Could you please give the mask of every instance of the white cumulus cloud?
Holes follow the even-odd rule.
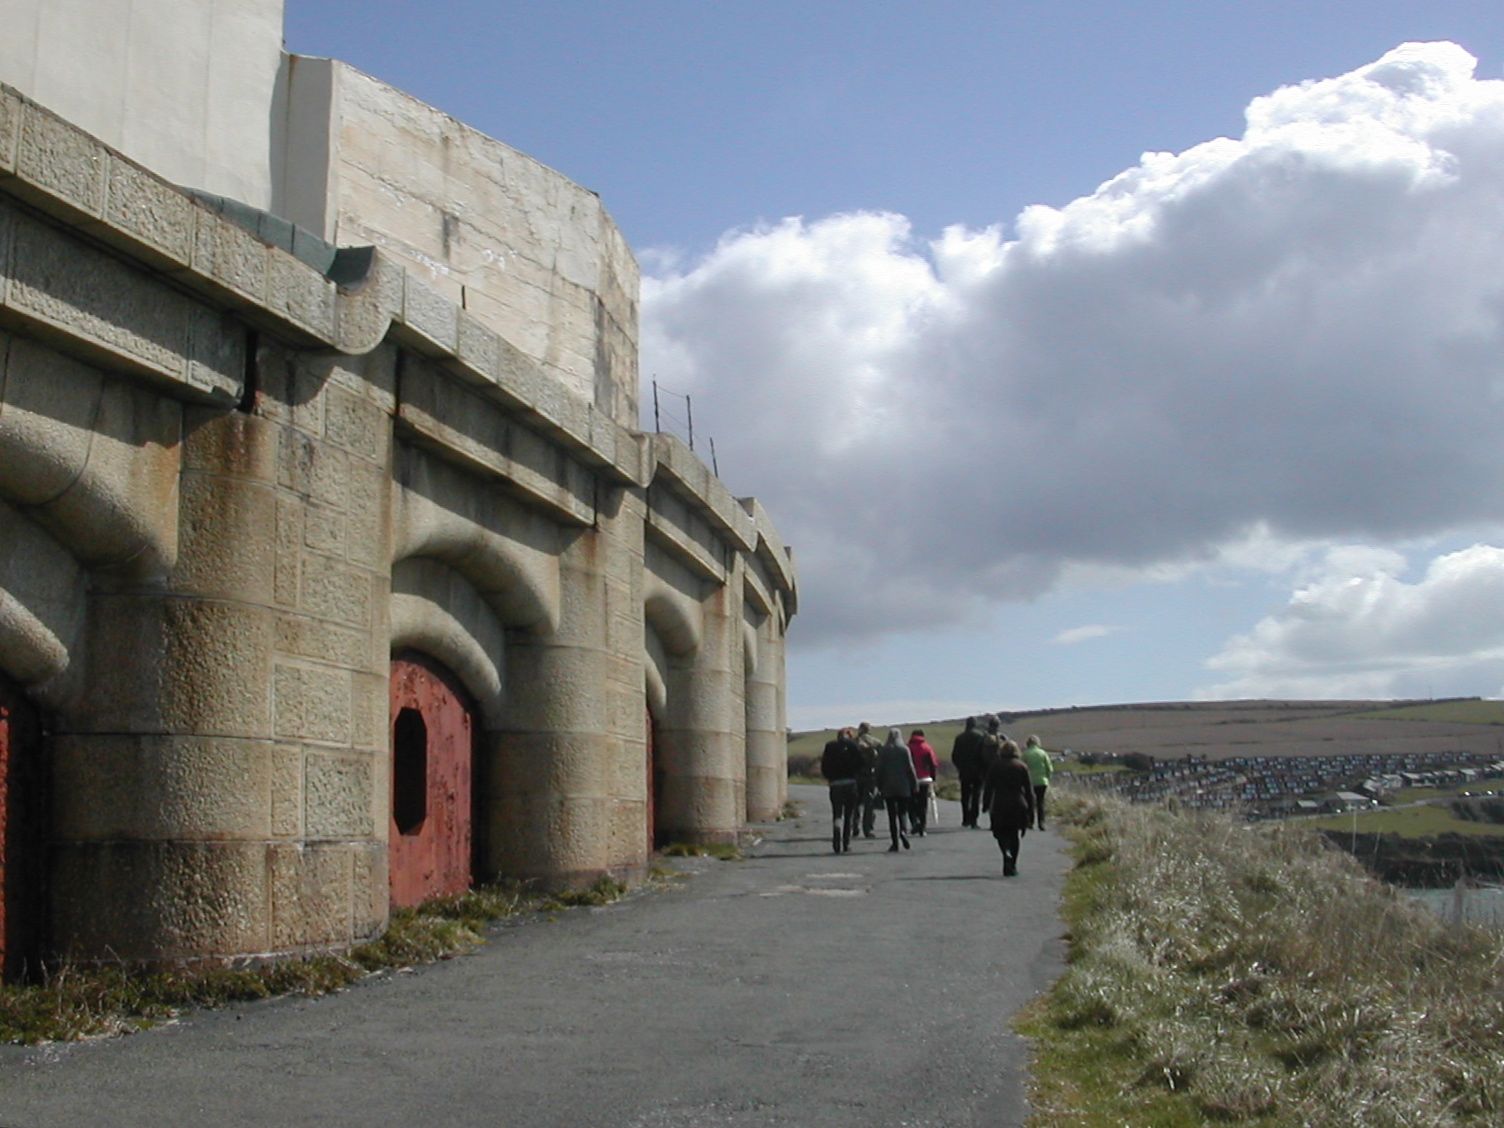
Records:
[[[1404,558],[1367,549],[1332,551],[1322,570],[1294,592],[1286,605],[1231,641],[1207,665],[1232,677],[1199,695],[1208,698],[1332,697],[1375,698],[1432,696],[1438,684],[1450,695],[1498,696],[1504,686],[1504,548],[1478,545],[1435,558],[1416,582],[1403,580]]]
[[[1027,207],[1011,226],[920,235],[898,214],[843,214],[730,233],[702,259],[664,266],[643,284],[643,376],[693,395],[697,434],[714,436],[722,478],[762,498],[797,554],[802,590],[798,642],[963,620],[991,601],[1037,597],[1070,570],[1162,571],[1215,560],[1250,544],[1387,544],[1504,519],[1504,444],[1498,439],[1504,368],[1504,82],[1475,79],[1473,58],[1451,43],[1408,44],[1347,75],[1283,88],[1250,104],[1242,137],[1214,139],[1181,153],[1156,153],[1065,207]],[[1394,576],[1369,570],[1359,592],[1404,588]],[[1232,647],[1218,661],[1244,678],[1257,676]],[[1284,634],[1265,650],[1299,658],[1299,638]],[[1317,608],[1338,607],[1340,593],[1312,583]],[[1362,620],[1387,645],[1397,636]]]

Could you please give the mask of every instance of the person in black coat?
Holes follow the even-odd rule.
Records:
[[[850,852],[850,841],[856,828],[858,804],[858,776],[862,767],[862,754],[856,742],[854,730],[848,727],[842,729],[826,744],[822,753],[821,771],[828,784],[833,824],[833,849],[835,853]]]
[[[871,732],[870,722],[863,721],[858,725],[854,739],[861,756],[861,767],[858,773],[858,802],[862,834],[867,838],[875,838],[875,814],[881,798],[876,787],[876,766],[881,742]]]
[[[977,730],[975,717],[967,717],[964,730],[955,737],[951,757],[959,778],[961,790],[962,826],[976,828],[978,823],[980,800],[983,781],[981,758],[982,734]]]
[[[1003,742],[1007,740],[1007,734],[1000,731],[1000,719],[990,715],[987,719],[987,731],[983,734],[979,747],[980,774],[982,782],[981,787],[981,808],[990,812],[992,807],[992,796],[990,781],[993,769],[999,761]]]
[[[1027,766],[1020,760],[1018,746],[1011,739],[1002,743],[998,760],[990,772],[987,783],[991,799],[990,811],[992,832],[997,841],[1004,860],[1004,877],[1017,875],[1017,862],[1023,833],[1034,822],[1034,794]]]

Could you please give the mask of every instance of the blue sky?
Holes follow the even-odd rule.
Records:
[[[799,555],[803,606],[789,638],[792,724],[931,719],[980,709],[1216,696],[1499,695],[1504,679],[1504,455],[1494,450],[1504,387],[1504,212],[1504,7],[1496,3],[923,3],[354,3],[287,0],[288,49],[342,58],[544,161],[600,194],[643,264],[643,373],[693,394],[698,434],[714,436],[722,476],[735,492],[760,496]]]

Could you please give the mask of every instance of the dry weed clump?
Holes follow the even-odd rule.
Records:
[[[1280,824],[1251,827],[1224,817],[1082,797],[1061,805],[1077,843],[1077,866],[1066,891],[1072,943],[1069,971],[1023,1025],[1039,1043],[1039,1114],[1044,1123],[1469,1125],[1504,1123],[1504,936],[1447,922],[1365,875],[1348,857],[1325,847],[1317,836]]]

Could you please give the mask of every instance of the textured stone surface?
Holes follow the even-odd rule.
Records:
[[[371,758],[367,755],[336,755],[310,751],[307,757],[305,792],[305,830],[309,840],[369,838],[375,833],[371,818],[373,781]]]
[[[345,290],[56,117],[0,90],[0,474],[0,669],[30,686],[56,715],[54,925],[60,944],[86,958],[196,958],[338,948],[383,926],[391,885],[391,656],[412,647],[442,664],[474,707],[480,870],[562,884],[645,871],[651,803],[662,828],[679,837],[727,841],[783,796],[783,633],[797,600],[786,552],[756,501],[738,501],[682,443],[635,434],[637,265],[597,198],[547,168],[337,63],[328,67],[335,168],[329,234],[379,245],[367,278]],[[658,723],[653,794],[644,717],[651,699]]]
[[[55,947],[60,954],[84,959],[175,960],[265,952],[269,943],[266,846],[251,843],[115,842],[111,843],[62,843],[55,847],[52,918]]]
[[[67,840],[265,839],[270,832],[273,759],[272,746],[264,742],[205,738],[100,735],[59,737],[54,746],[54,833]]]
[[[179,268],[190,263],[193,247],[195,209],[189,197],[129,162],[117,157],[110,160],[104,219],[160,253],[166,265]]]
[[[103,209],[108,172],[106,155],[93,138],[68,122],[36,106],[25,106],[23,113],[15,166],[18,177],[90,216],[99,216]]]

